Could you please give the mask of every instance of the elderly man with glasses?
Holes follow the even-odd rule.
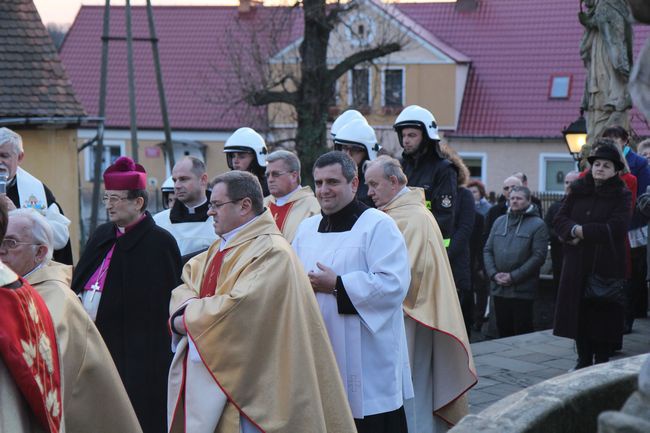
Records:
[[[170,339],[167,326],[170,292],[179,282],[181,269],[179,248],[172,235],[156,225],[150,213],[146,211],[148,197],[146,189],[146,173],[143,167],[127,157],[121,157],[104,172],[105,195],[103,199],[110,221],[102,225],[91,235],[73,275],[72,288],[81,298],[84,306],[95,322],[111,353],[144,432],[165,432],[167,374],[171,360]]]
[[[265,198],[264,205],[269,208],[279,229],[288,241],[292,241],[299,225],[303,220],[313,215],[320,213],[320,206],[312,190],[309,186],[302,187],[300,175],[301,167],[299,159],[295,154],[285,150],[278,150],[267,156],[266,178],[270,194]]]
[[[54,238],[51,227],[45,217],[33,209],[18,209],[10,212],[6,236],[0,246],[0,259],[26,280],[38,293],[44,301],[52,321],[55,331],[61,369],[62,398],[61,402],[65,432],[114,431],[141,432],[137,419],[107,348],[95,326],[70,288],[72,267],[51,260]],[[6,431],[21,431],[6,426]],[[1,422],[0,430],[5,431]]]
[[[73,261],[69,232],[70,221],[64,215],[51,190],[41,181],[21,167],[25,155],[22,138],[19,134],[3,126],[0,130],[0,171],[6,178],[5,190],[0,190],[0,200],[4,201],[9,211],[18,208],[33,208],[45,216],[52,229],[54,237],[54,248],[53,259],[59,262],[72,265]]]

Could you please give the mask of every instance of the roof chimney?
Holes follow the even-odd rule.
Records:
[[[247,14],[253,11],[255,7],[259,4],[263,4],[262,3],[261,1],[253,0],[239,0],[238,11],[240,15],[243,14]]]
[[[457,0],[455,6],[455,10],[458,12],[472,12],[477,10],[479,5],[479,0]]]

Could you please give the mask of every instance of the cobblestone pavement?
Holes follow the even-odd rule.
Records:
[[[502,398],[541,381],[564,374],[575,365],[577,357],[573,340],[552,336],[551,329],[513,337],[482,341],[471,344],[473,355],[480,381],[469,393],[470,413],[478,413],[493,403]],[[632,333],[624,336],[623,349],[616,353],[611,359],[618,359],[650,352],[650,319],[635,319]]]

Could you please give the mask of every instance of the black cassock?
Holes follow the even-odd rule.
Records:
[[[172,357],[170,338],[167,325],[171,291],[180,283],[181,267],[180,254],[175,239],[165,230],[155,225],[151,216],[147,211],[145,218],[120,237],[116,237],[116,227],[112,222],[99,226],[88,242],[73,275],[72,289],[79,294],[87,282],[103,261],[111,247],[115,245],[98,309],[96,324],[113,358],[144,432],[149,433],[166,433],[167,385],[168,371]]]

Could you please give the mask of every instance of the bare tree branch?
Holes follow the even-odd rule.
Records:
[[[402,44],[395,42],[383,44],[369,49],[353,53],[349,56],[336,65],[336,66],[328,71],[327,76],[327,81],[328,85],[332,85],[339,77],[349,70],[353,69],[357,65],[364,62],[370,61],[402,49]]]
[[[244,99],[252,105],[257,106],[267,105],[273,103],[286,103],[292,105],[296,103],[296,92],[278,91],[259,90],[255,91],[251,91]]]

